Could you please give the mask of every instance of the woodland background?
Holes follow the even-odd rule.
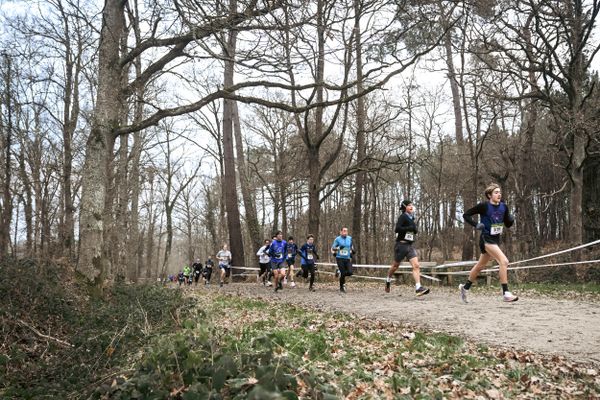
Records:
[[[600,239],[600,100],[598,88],[598,1],[499,0],[477,1],[328,0],[126,1],[51,0],[2,2],[0,44],[0,256],[34,257],[72,264],[91,283],[100,288],[118,279],[155,279],[198,257],[203,261],[228,241],[236,265],[255,265],[257,248],[277,228],[301,241],[312,232],[323,254],[343,224],[349,227],[358,247],[357,262],[388,264],[392,256],[393,229],[402,199],[411,198],[416,206],[420,229],[417,245],[423,260],[473,259],[476,255],[475,231],[462,223],[461,212],[482,199],[483,188],[493,180],[502,186],[504,198],[518,220],[505,239],[509,258],[538,255],[542,250]]]

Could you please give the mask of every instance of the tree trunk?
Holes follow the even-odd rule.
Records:
[[[236,151],[238,168],[243,202],[245,211],[245,218],[253,249],[260,249],[262,242],[262,236],[258,220],[256,208],[254,201],[254,194],[252,191],[244,154],[242,134],[241,130],[239,110],[236,101],[233,104],[233,130],[235,135]]]
[[[33,257],[33,208],[32,204],[33,200],[32,195],[31,181],[26,169],[26,160],[25,150],[26,146],[24,139],[20,144],[19,163],[19,167],[23,189],[22,199],[23,197],[26,230],[25,257]]]
[[[365,130],[365,119],[366,117],[364,97],[360,96],[357,100],[356,120],[357,124],[356,141],[357,139],[357,164],[362,170],[356,174],[355,181],[355,189],[353,206],[352,229],[353,242],[357,251],[357,262],[363,262],[366,255],[362,253],[361,249],[362,225],[362,216],[363,210],[362,203],[366,177],[366,173],[362,168],[366,155]],[[354,0],[355,23],[354,28],[356,60],[356,65],[357,93],[362,93],[363,89],[363,81],[362,50],[360,20],[362,13],[360,0]]]
[[[238,266],[244,265],[244,252],[239,208],[238,204],[233,137],[233,120],[234,108],[233,101],[225,99],[223,110],[223,136],[225,179],[223,186],[227,216],[227,224],[229,232],[229,239],[232,256],[232,264]],[[233,86],[234,64],[237,32],[234,30],[230,30],[227,35],[225,55],[224,87],[227,88]],[[229,9],[233,14],[237,9],[236,0],[230,0]]]
[[[324,108],[320,106],[315,109],[314,130],[317,143],[309,141],[308,146],[309,178],[309,212],[309,231],[317,238],[319,234],[320,220],[320,191],[322,170],[319,155],[321,142],[318,142],[323,135],[324,128],[323,123]],[[316,103],[322,103],[324,98],[324,92],[325,46],[324,2],[323,0],[318,0],[317,9],[317,29],[318,55],[316,73]],[[308,134],[309,139],[312,135]]]
[[[12,107],[13,103],[12,94],[12,69],[11,60],[9,56],[5,54],[4,59],[6,69],[4,78],[5,82],[5,87],[4,100],[6,111],[7,124],[5,128],[4,150],[3,161],[4,161],[3,190],[2,204],[0,210],[0,257],[9,255],[10,235],[10,229],[13,210],[11,183],[12,176],[11,171],[11,160],[13,127],[12,118],[13,111]]]
[[[124,2],[117,0],[106,0],[103,12],[103,23],[101,31],[98,59],[98,84],[96,106],[92,115],[91,131],[86,144],[85,162],[82,173],[82,190],[80,222],[80,252],[77,269],[86,279],[98,288],[102,287],[103,281],[110,264],[105,252],[104,231],[104,213],[107,190],[107,163],[112,152],[109,146],[113,141],[113,128],[118,125],[121,114],[122,103],[119,86],[122,80],[119,58],[119,43],[124,26]]]

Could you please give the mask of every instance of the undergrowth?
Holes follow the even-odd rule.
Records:
[[[88,295],[87,288],[75,280],[73,271],[66,267],[24,260],[5,260],[0,263],[0,289],[3,299],[0,305],[0,329],[2,336],[0,346],[0,398],[42,399],[47,398],[85,398],[96,386],[129,369],[138,357],[140,348],[153,338],[170,332],[175,324],[174,317],[183,300],[179,292],[153,286],[117,285],[103,294],[101,298]]]

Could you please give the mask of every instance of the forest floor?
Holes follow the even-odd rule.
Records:
[[[316,292],[308,292],[306,284],[300,282],[296,288],[286,288],[276,293],[271,289],[255,283],[233,283],[220,288],[210,286],[211,290],[248,297],[282,301],[282,315],[286,315],[283,303],[309,307],[331,312],[339,311],[373,319],[397,322],[431,330],[453,334],[484,344],[551,355],[559,355],[576,362],[600,363],[600,296],[563,292],[545,294],[530,290],[519,293],[520,299],[513,303],[503,303],[496,288],[472,288],[468,304],[461,303],[457,289],[448,287],[433,287],[429,295],[419,298],[414,297],[414,288],[404,285],[392,287],[391,293],[385,293],[381,284],[359,282],[349,279],[346,294],[340,294],[338,288],[334,283],[318,284]]]

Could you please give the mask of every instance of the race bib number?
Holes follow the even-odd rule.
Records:
[[[339,254],[342,256],[348,256],[349,252],[347,249],[343,249],[339,251]]]
[[[404,239],[410,241],[414,241],[414,233],[410,232],[406,232],[408,233],[405,233],[405,235]]]
[[[307,257],[308,260],[313,260],[313,258],[314,258],[312,254],[308,254]]]
[[[502,234],[503,230],[503,225],[501,224],[492,224],[491,227],[490,231],[491,235],[498,235]]]

